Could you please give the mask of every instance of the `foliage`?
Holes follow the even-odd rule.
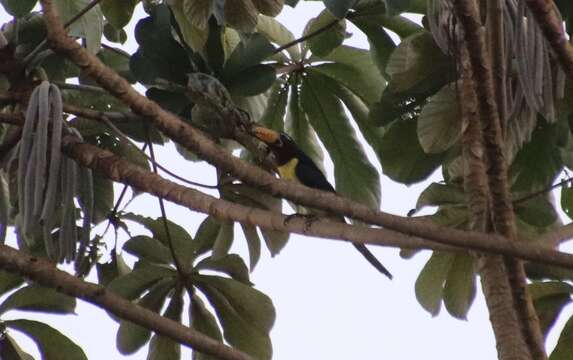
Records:
[[[133,54],[101,43],[102,38],[122,45],[130,35],[125,30],[139,1],[104,0],[70,26],[70,35],[81,38],[86,48],[130,83],[144,85],[146,97],[213,137],[229,155],[238,147],[231,139],[233,123],[180,89],[199,86],[226,111],[246,111],[255,122],[279,131],[287,131],[321,169],[327,155],[333,161],[336,191],[377,210],[382,203],[381,174],[405,185],[421,182],[440,169],[444,181],[431,184],[421,193],[414,213],[425,207],[436,211],[427,219],[446,226],[468,229],[469,215],[464,191],[459,98],[459,63],[444,45],[446,34],[433,27],[434,15],[423,0],[323,0],[325,10],[306,24],[304,41],[297,41],[288,28],[274,18],[285,5],[297,7],[297,0],[200,0],[144,1],[146,16],[138,20],[133,36],[139,46]],[[271,330],[276,314],[270,298],[252,286],[249,275],[261,257],[261,237],[273,257],[287,245],[288,234],[240,224],[249,249],[249,267],[239,255],[229,253],[236,236],[235,223],[208,215],[193,236],[184,227],[166,219],[119,211],[112,181],[98,173],[71,194],[62,183],[63,210],[53,210],[49,223],[32,216],[22,187],[29,185],[42,201],[46,184],[25,182],[26,175],[48,173],[46,154],[60,147],[52,134],[39,125],[23,138],[53,140],[55,148],[23,146],[17,162],[13,156],[0,173],[0,241],[4,239],[7,226],[15,227],[20,250],[57,261],[74,261],[78,274],[87,275],[95,266],[99,282],[113,292],[180,323],[187,313],[190,326],[215,339],[221,340],[260,359],[272,358]],[[511,187],[520,238],[534,239],[560,223],[552,197],[534,194],[547,188],[567,169],[573,169],[571,83],[565,83],[545,42],[530,45],[539,64],[513,53],[516,68],[509,80],[516,86],[506,131],[506,155],[510,164]],[[12,44],[18,58],[27,61],[23,72],[34,89],[38,79],[61,91],[61,102],[105,114],[114,125],[77,115],[64,123],[87,142],[106,149],[146,169],[151,169],[147,156],[130,141],[161,145],[171,141],[157,130],[144,125],[120,100],[98,90],[93,79],[62,56],[42,48],[46,32],[41,13],[33,12],[36,0],[1,0],[3,8],[18,20],[3,27],[3,34]],[[75,300],[2,271],[0,277],[0,359],[31,359],[10,334],[14,330],[28,335],[38,346],[43,359],[85,359],[81,348],[49,325],[25,319],[1,320],[10,310],[39,311],[62,315],[74,313]],[[476,293],[476,256],[439,251],[433,253],[416,280],[415,295],[421,306],[435,317],[443,305],[450,315],[465,320]],[[562,309],[571,302],[570,275],[558,276],[543,265],[532,271],[530,287],[545,335],[550,331]],[[180,344],[125,320],[118,319],[117,348],[124,355],[148,346],[148,359],[180,359]],[[221,172],[218,177],[218,196],[228,201],[277,212],[282,210],[281,200]],[[130,268],[115,247],[106,253],[105,238],[91,234],[90,227],[107,221],[130,235],[121,249],[136,260]],[[570,318],[550,359],[565,359],[573,346],[572,323]],[[56,0],[59,16],[68,21],[90,2],[86,0]],[[369,51],[345,44],[351,24],[368,38]],[[560,206],[567,215],[573,214],[571,182],[563,185]],[[61,234],[70,253],[54,255],[53,239]],[[566,22],[571,22],[573,8],[566,0],[556,2]],[[425,14],[427,20],[421,27],[403,16],[404,11]],[[193,165],[200,158],[177,144],[177,151]],[[24,169],[26,156],[43,158],[41,169],[31,165]],[[524,42],[524,19],[520,16],[515,36]],[[528,69],[543,67],[543,76],[529,76]],[[0,125],[0,136],[11,131],[9,125]],[[211,359],[207,354],[195,353],[193,359]],[[193,82],[191,74],[201,74],[202,83]],[[133,235],[142,226],[146,232]],[[77,82],[77,87],[61,86]],[[403,252],[405,258],[416,252]],[[100,261],[108,254],[110,262]],[[366,156],[371,149],[376,157]]]

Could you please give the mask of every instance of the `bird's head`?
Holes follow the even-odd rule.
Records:
[[[255,126],[252,130],[253,135],[266,144],[274,155],[279,166],[285,164],[297,155],[298,147],[292,138],[283,132],[278,132],[274,130],[259,126]]]

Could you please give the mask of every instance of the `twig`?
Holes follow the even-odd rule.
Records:
[[[180,276],[182,281],[186,284],[188,275],[184,272],[184,268],[179,259],[176,253],[171,236],[170,230],[168,225],[166,212],[163,199],[162,197],[158,196],[158,198],[162,219],[163,224],[168,246],[172,257],[174,262],[175,267]],[[153,173],[157,174],[157,164],[155,160],[155,156],[152,142],[151,141],[149,131],[149,127],[147,127],[146,132],[147,138],[147,142],[149,149],[150,155],[152,162]]]
[[[513,204],[517,204],[528,201],[529,200],[540,195],[546,194],[547,193],[557,188],[573,182],[573,178],[563,180],[558,183],[550,185],[538,191],[528,194],[516,199],[517,200],[513,200]]]
[[[62,82],[56,82],[53,84],[55,84],[61,89],[65,89],[83,91],[93,92],[101,94],[108,94],[108,92],[100,87],[95,86],[91,85],[79,84],[74,84]]]
[[[335,25],[341,21],[341,19],[335,19],[321,27],[301,37],[283,45],[274,50],[272,54],[276,54],[293,46],[297,44],[307,40],[324,32],[335,26]]]

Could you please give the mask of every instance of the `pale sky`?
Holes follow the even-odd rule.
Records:
[[[496,359],[494,340],[483,298],[478,283],[478,294],[466,321],[455,320],[444,310],[434,319],[417,303],[414,294],[414,283],[430,252],[424,252],[407,261],[398,257],[398,250],[370,247],[394,275],[394,280],[390,281],[379,274],[356,253],[349,244],[327,240],[292,235],[288,245],[279,255],[272,259],[264,248],[263,255],[251,278],[257,288],[272,297],[277,313],[277,319],[271,334],[275,360],[314,359],[406,360],[421,359],[464,359],[469,360]],[[147,346],[132,356],[122,357],[115,348],[116,324],[104,312],[87,303],[79,302],[76,316],[37,315],[26,312],[9,312],[4,319],[23,318],[41,319],[51,324],[82,346],[89,359],[146,359]],[[415,206],[417,197],[428,183],[408,187],[395,183],[382,176],[382,210],[403,216]],[[166,150],[158,153],[158,161],[180,175],[206,183],[215,183],[214,170],[211,166],[190,164],[173,155],[174,149],[169,145]],[[284,24],[298,37],[309,18],[317,15],[324,8],[319,2],[301,2],[295,10],[286,7],[278,18]],[[167,213],[170,219],[180,224],[186,224],[192,235],[204,216],[172,204],[168,204]],[[160,215],[156,199],[140,195],[127,210],[155,217]],[[553,348],[558,334],[573,310],[570,306],[564,312],[548,341],[549,349]],[[345,43],[364,48],[368,47],[365,37],[355,29],[348,28],[354,35]],[[241,230],[237,227],[233,251],[246,256],[247,252]],[[37,356],[34,345],[23,336],[15,335],[26,350]],[[124,49],[132,53],[137,45],[131,37]],[[10,19],[0,7],[0,19],[2,23]],[[371,150],[367,149],[374,163],[379,168]],[[100,234],[103,228],[100,224],[94,232]],[[134,17],[139,18],[144,15],[140,9]],[[133,20],[127,32],[132,35]],[[326,165],[332,173],[332,163]],[[96,281],[93,275],[89,280]]]

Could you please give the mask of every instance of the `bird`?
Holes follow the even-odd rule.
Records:
[[[262,126],[253,126],[251,131],[254,136],[266,145],[275,158],[276,164],[276,171],[281,178],[287,180],[296,181],[308,187],[329,192],[336,193],[336,192],[323,173],[310,157],[302,150],[288,134],[270,129]],[[393,276],[363,244],[359,244],[353,243],[353,245],[367,261],[381,273],[391,279]],[[346,222],[343,216],[337,216],[336,219],[342,222]]]

